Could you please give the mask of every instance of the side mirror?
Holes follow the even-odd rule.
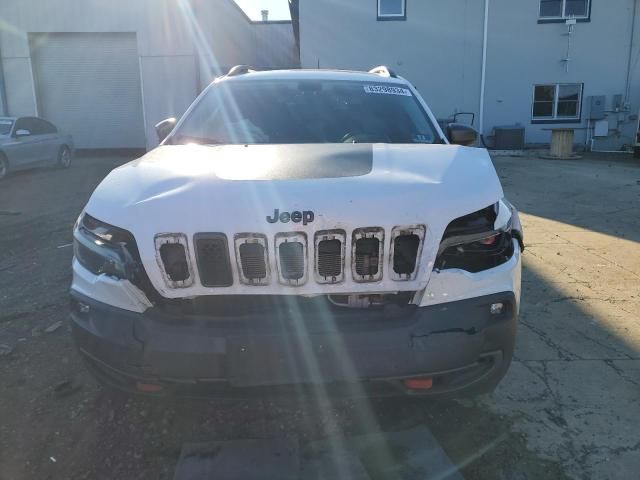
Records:
[[[450,143],[465,146],[470,146],[474,144],[478,137],[478,133],[474,128],[467,125],[455,123],[451,123],[446,126],[446,135],[450,142]]]
[[[29,130],[25,129],[20,129],[15,132],[15,137],[17,138],[29,136],[31,135],[31,132]]]
[[[155,125],[155,129],[158,137],[159,142],[165,141],[165,139],[173,129],[177,122],[176,118],[172,117],[167,119],[163,120]]]

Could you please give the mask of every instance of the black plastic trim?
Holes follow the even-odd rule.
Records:
[[[195,234],[193,239],[197,266],[201,284],[206,287],[227,287],[233,285],[233,276],[229,251],[228,239],[224,233],[216,232],[203,232]],[[215,240],[223,242],[225,255],[222,266],[226,269],[227,276],[226,280],[218,282],[210,282],[203,280],[206,276],[206,265],[204,265],[204,261],[199,243],[206,240]]]
[[[333,321],[327,321],[328,311],[323,307],[306,309],[303,314],[279,309],[268,312],[259,312],[240,319],[231,317],[217,322],[206,316],[168,314],[156,308],[137,313],[106,305],[72,290],[71,323],[76,345],[85,356],[109,369],[112,379],[132,379],[152,383],[165,381],[173,385],[217,383],[234,388],[297,385],[314,382],[304,360],[313,351],[322,383],[387,381],[424,374],[438,374],[469,369],[474,373],[460,380],[454,387],[460,390],[495,384],[505,374],[513,352],[516,328],[517,306],[513,292],[505,292],[432,306],[410,308],[395,306],[381,310],[343,310],[340,315],[330,314]],[[488,377],[486,368],[475,369],[488,354],[497,361]],[[490,314],[490,305],[498,302],[505,304],[503,312],[497,315]],[[353,368],[349,373],[344,370],[344,361],[349,361]],[[89,308],[80,308],[80,302]]]

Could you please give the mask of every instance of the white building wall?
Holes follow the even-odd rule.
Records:
[[[377,21],[376,0],[300,0],[300,35],[301,63],[303,68],[334,68],[366,70],[378,65],[386,65],[414,83],[431,107],[437,117],[447,117],[457,111],[462,111],[478,113],[480,80],[483,2],[476,0],[418,1],[407,0],[407,21]]]
[[[192,0],[196,28],[193,30],[197,35],[195,42],[201,66],[201,87],[208,85],[215,77],[227,72],[230,67],[241,64],[259,67],[294,68],[300,65],[291,22],[252,22],[232,0]]]
[[[264,66],[295,66],[297,62],[291,23],[280,23],[253,24],[231,0],[127,0],[21,0],[17,1],[0,1],[0,51],[6,86],[8,115],[31,115],[38,114],[28,37],[30,33],[69,32],[132,32],[136,34],[139,59],[142,96],[147,148],[153,148],[157,143],[154,125],[165,117],[181,115],[201,90],[213,78],[208,74],[204,75],[201,61],[205,58],[217,58],[220,65],[228,66],[242,63],[257,64]],[[86,110],[90,113],[90,98]]]
[[[538,24],[538,0],[528,0],[515,7],[512,0],[491,0],[488,47],[485,116],[488,129],[496,125],[513,124],[516,120],[526,126],[528,143],[550,143],[552,127],[575,128],[575,142],[584,146],[589,114],[589,96],[605,95],[607,110],[611,110],[613,95],[625,93],[631,36],[633,3],[638,0],[592,0],[590,21],[576,24],[571,38],[567,37],[568,27],[563,23]],[[531,123],[531,110],[534,84],[584,83],[581,121],[576,123]],[[639,111],[640,78],[637,61],[631,76],[630,108],[628,112],[607,113],[611,130],[610,138],[594,141],[594,149],[617,149],[634,141],[637,120],[632,119]],[[640,42],[640,25],[636,17],[636,37],[632,58],[632,64],[638,57]],[[561,60],[566,57],[568,45],[570,60],[567,65]]]
[[[551,137],[550,128],[554,126],[576,128],[576,143],[585,144],[590,95],[605,95],[608,109],[615,94],[624,94],[631,36],[633,4],[639,0],[592,0],[590,21],[576,24],[571,40],[568,72],[562,60],[567,50],[567,26],[563,23],[538,24],[539,0],[489,0],[490,4],[488,36],[484,135],[489,136],[495,126],[521,124],[526,128],[526,143],[548,143]],[[485,0],[407,1],[406,21],[377,21],[376,0],[300,0],[300,55],[303,68],[331,67],[365,70],[379,64],[386,64],[415,84],[439,118],[445,118],[455,112],[468,111],[479,114],[484,10]],[[533,124],[531,113],[534,83],[584,83],[581,123]],[[636,16],[636,36],[633,49],[629,112],[607,114],[612,130],[609,138],[594,142],[595,149],[616,149],[633,142],[640,106],[640,6]]]

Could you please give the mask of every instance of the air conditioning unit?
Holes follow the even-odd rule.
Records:
[[[516,124],[511,126],[504,126],[494,127],[494,148],[497,150],[520,150],[524,149],[525,140],[525,130],[524,126]]]

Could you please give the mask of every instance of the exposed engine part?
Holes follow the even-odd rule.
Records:
[[[328,301],[335,306],[347,308],[365,309],[376,308],[380,309],[389,304],[400,305],[405,305],[409,304],[413,296],[413,292],[402,292],[390,294],[362,294],[340,295],[327,295]]]
[[[359,295],[355,294],[353,295],[328,295],[328,299],[333,305],[342,307],[353,308],[382,308],[384,305],[384,300],[383,295]]]

